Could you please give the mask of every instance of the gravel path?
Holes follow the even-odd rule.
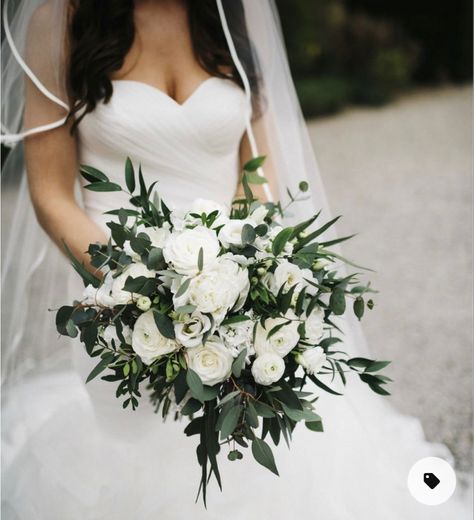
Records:
[[[421,417],[428,439],[446,443],[455,455],[461,469],[470,469],[472,455],[472,255],[472,176],[471,87],[452,87],[435,90],[419,91],[381,109],[351,109],[335,117],[316,120],[308,126],[334,214],[346,215],[338,229],[342,234],[362,232],[344,248],[345,254],[379,271],[372,278],[379,291],[376,308],[366,316],[363,326],[371,349],[378,358],[395,359],[390,373],[395,380],[392,400],[401,411]]]

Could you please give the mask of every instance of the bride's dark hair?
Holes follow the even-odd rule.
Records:
[[[134,0],[71,0],[72,6],[69,39],[69,49],[68,85],[73,107],[69,116],[77,116],[73,128],[75,128],[85,114],[94,110],[99,101],[108,102],[113,94],[111,74],[121,68],[125,57],[132,45],[135,34],[133,15]],[[242,87],[242,82],[231,57],[222,28],[215,0],[187,0],[190,31],[195,56],[202,67],[212,76],[229,78]],[[229,0],[226,4],[226,14],[231,26],[232,36],[249,79],[253,95],[254,113],[258,106],[258,77],[254,54],[246,30],[242,0]]]

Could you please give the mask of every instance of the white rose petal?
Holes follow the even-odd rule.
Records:
[[[317,374],[322,368],[327,358],[324,351],[321,347],[316,347],[312,348],[309,348],[305,350],[300,354],[296,358],[297,362],[311,375]]]
[[[324,313],[323,309],[318,306],[316,306],[311,313],[305,320],[305,333],[306,339],[309,343],[316,344],[322,337],[324,333]]]
[[[205,268],[212,267],[216,262],[220,247],[216,232],[204,226],[197,226],[192,229],[185,229],[180,232],[173,232],[167,241],[163,249],[163,254],[165,259],[177,273],[189,276],[194,276],[199,272],[198,261],[199,253],[202,248],[203,254],[203,263]]]
[[[316,288],[307,282],[306,280],[312,280],[313,276],[310,269],[302,269],[284,259],[276,268],[274,274],[272,292],[277,295],[281,287],[285,284],[285,288],[284,292],[288,292],[291,287],[296,286],[295,292],[298,293],[305,287],[308,294],[315,294]]]
[[[173,340],[163,336],[158,329],[153,315],[153,311],[149,310],[141,315],[136,321],[132,335],[132,348],[140,357],[145,364],[150,364],[157,358],[162,355],[172,352],[178,349],[179,345]]]
[[[185,347],[191,348],[199,346],[202,342],[203,337],[205,333],[211,330],[212,326],[210,318],[198,311],[194,311],[192,314],[183,316],[183,321],[175,323],[174,328],[175,328],[176,340]]]
[[[252,365],[251,371],[254,378],[257,383],[266,386],[270,385],[281,378],[285,369],[285,364],[283,360],[279,355],[272,353],[265,353],[255,359]]]
[[[186,355],[188,366],[198,374],[204,384],[211,386],[224,381],[230,376],[232,367],[233,357],[224,345],[221,339],[215,335],[207,340],[205,344],[197,347],[186,350]]]
[[[286,355],[298,344],[300,337],[298,330],[299,323],[293,313],[290,311],[283,317],[266,319],[264,328],[260,322],[257,324],[255,338],[255,350],[258,356],[262,355],[269,352],[274,353],[282,357]],[[285,324],[278,330],[268,338],[269,332],[275,327],[282,324]]]

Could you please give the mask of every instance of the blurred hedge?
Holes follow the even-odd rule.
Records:
[[[377,105],[387,102],[396,94],[421,79],[419,73],[421,65],[425,66],[426,42],[416,37],[406,28],[411,26],[400,16],[396,16],[389,10],[384,15],[384,5],[392,4],[391,0],[375,3],[367,0],[277,0],[284,35],[292,71],[304,113],[307,117],[330,114],[350,103]],[[439,44],[442,48],[444,43],[440,40]],[[432,22],[439,24],[440,19]]]

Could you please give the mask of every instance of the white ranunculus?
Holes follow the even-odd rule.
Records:
[[[287,292],[292,286],[296,286],[295,292],[298,293],[305,287],[308,294],[315,294],[316,288],[307,282],[306,280],[312,280],[313,276],[310,269],[301,269],[296,265],[285,260],[280,262],[274,272],[272,288],[272,292],[276,295],[284,284],[286,284],[284,292]]]
[[[242,233],[243,227],[247,224],[253,225],[254,223],[248,219],[230,219],[220,230],[218,235],[219,239],[223,246],[227,248],[231,246],[231,245],[239,247],[243,246],[242,241]]]
[[[141,315],[137,320],[134,327],[132,335],[132,348],[140,357],[145,364],[151,364],[154,360],[160,356],[174,351],[179,349],[179,345],[174,340],[164,337],[160,332],[155,322],[152,309]]]
[[[189,368],[195,371],[199,376],[204,384],[211,386],[224,381],[230,376],[232,367],[233,357],[225,346],[220,338],[216,336],[213,336],[207,340],[205,344],[197,347],[186,350],[185,354]]]
[[[91,285],[86,286],[83,293],[83,304],[102,306],[109,307],[113,307],[117,304],[111,295],[112,286],[113,282],[112,272],[109,271],[104,277],[101,283],[100,287],[96,288]]]
[[[116,305],[130,303],[137,300],[141,295],[129,292],[123,290],[125,284],[128,277],[136,278],[140,277],[155,278],[156,272],[147,268],[144,264],[138,263],[131,264],[116,278],[112,281],[111,295]]]
[[[143,225],[137,226],[137,234],[142,233],[146,234],[149,238],[153,247],[159,248],[163,248],[166,242],[170,235],[170,226],[166,221],[161,228],[155,227],[146,227]]]
[[[206,332],[210,331],[212,327],[212,323],[209,317],[203,314],[198,311],[194,311],[192,314],[188,314],[182,317],[182,321],[175,322],[174,326],[177,341],[184,346],[190,348],[199,346],[202,342],[203,337]]]
[[[289,311],[284,317],[272,318],[265,320],[265,326],[262,326],[260,322],[257,324],[255,336],[255,350],[258,356],[271,352],[277,354],[282,358],[286,355],[296,346],[300,339],[298,328],[299,323],[293,312]],[[269,332],[275,327],[282,324],[285,324],[276,332],[268,338]]]
[[[108,325],[104,330],[102,334],[103,339],[105,340],[110,347],[113,347],[112,342],[115,342],[115,347],[119,347],[121,343],[117,333],[116,327],[113,325]],[[122,334],[126,344],[130,345],[132,340],[132,329],[127,325],[122,326]]]
[[[237,311],[243,304],[247,296],[250,286],[247,269],[240,267],[237,263],[226,257],[227,258],[219,258],[214,267],[206,269],[201,273],[192,279],[186,292],[182,295],[173,299],[175,307],[187,304],[194,305],[199,312],[212,315],[217,325],[224,319],[227,312],[233,308]]]
[[[310,315],[306,318],[305,323],[305,335],[306,339],[309,343],[316,344],[322,337],[324,333],[324,312],[322,308],[317,305],[312,311]]]
[[[247,349],[247,358],[255,353],[253,346],[253,334],[254,322],[250,319],[248,320],[228,325],[224,325],[219,328],[219,333],[224,342],[225,345],[229,350],[234,358],[238,356],[242,350]]]
[[[309,374],[313,375],[318,373],[322,368],[327,358],[324,351],[321,347],[313,347],[305,350],[301,353],[296,356],[296,360]]]
[[[185,229],[180,232],[173,232],[167,241],[163,249],[163,254],[165,259],[177,273],[189,276],[194,276],[199,272],[198,261],[199,253],[202,247],[203,255],[203,266],[207,269],[213,266],[216,262],[220,247],[216,232],[204,226],[196,226],[195,228],[189,229]]]
[[[281,378],[285,369],[285,364],[282,358],[278,355],[274,353],[265,353],[255,359],[252,365],[251,371],[254,378],[257,383],[266,386],[270,385]]]

